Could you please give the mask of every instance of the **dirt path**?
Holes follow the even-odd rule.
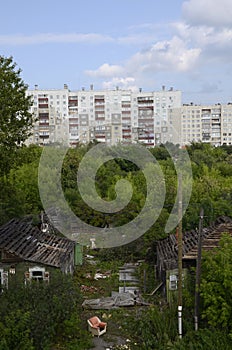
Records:
[[[93,341],[94,345],[94,347],[89,350],[106,350],[108,347],[108,349],[112,349],[112,344],[106,342],[103,338],[104,337],[94,337]]]
[[[126,342],[126,340],[118,336],[113,336],[111,340],[109,334],[107,335],[107,339],[105,335],[104,335],[98,338],[99,337],[94,337],[93,339],[94,347],[93,347],[89,350],[109,350],[114,349],[114,346],[119,345],[125,344]]]

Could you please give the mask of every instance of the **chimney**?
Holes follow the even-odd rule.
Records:
[[[162,85],[162,91],[165,91],[165,85]]]
[[[64,84],[64,89],[68,89],[68,85],[66,84]]]
[[[35,90],[38,90],[38,85],[36,83],[35,88]]]
[[[139,90],[140,94],[142,92],[142,88],[140,86]]]
[[[93,88],[93,84],[90,85],[90,89],[92,92]]]

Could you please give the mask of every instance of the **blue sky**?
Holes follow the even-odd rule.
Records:
[[[37,83],[41,89],[61,89],[66,82],[71,90],[77,90],[84,87],[88,90],[91,83],[95,89],[128,88],[135,90],[142,87],[144,91],[158,91],[163,85],[183,91],[183,103],[193,102],[202,104],[213,103],[226,103],[232,100],[232,0],[101,0],[68,0],[64,1],[44,0],[37,2],[27,0],[15,1],[2,1],[0,19],[0,55],[11,56],[22,70],[22,77],[32,90]]]

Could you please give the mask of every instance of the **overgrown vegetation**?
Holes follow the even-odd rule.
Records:
[[[227,333],[232,338],[232,237],[226,233],[220,240],[220,246],[213,252],[205,253],[203,268],[203,273],[201,287],[201,294],[203,301],[203,316],[209,325]]]
[[[87,349],[91,344],[90,336],[83,325],[83,322],[80,316],[81,312],[81,294],[79,289],[70,276],[63,275],[62,273],[54,271],[52,278],[49,284],[35,282],[25,285],[14,276],[11,277],[8,289],[4,290],[0,296],[0,350],[24,350],[65,349]]]
[[[87,223],[97,227],[121,226],[135,218],[140,212],[145,202],[147,194],[146,182],[142,172],[137,166],[132,166],[131,162],[115,159],[107,162],[100,167],[95,180],[98,193],[104,200],[109,201],[115,198],[115,184],[120,179],[125,179],[131,183],[133,190],[133,197],[126,207],[118,212],[110,214],[102,213],[91,208],[85,203],[79,192],[76,179],[79,163],[90,147],[91,146],[81,146],[69,150],[64,160],[62,171],[62,181],[63,191],[66,199],[75,214]],[[219,147],[215,148],[207,144],[193,144],[187,148],[191,161],[193,177],[193,186],[190,201],[183,219],[183,230],[188,230],[197,227],[200,208],[204,207],[205,217],[205,225],[209,224],[221,215],[232,216],[232,156],[230,152],[230,147]],[[30,146],[17,149],[17,157],[12,165],[11,171],[7,176],[0,178],[1,189],[0,202],[0,224],[4,223],[14,216],[22,216],[28,214],[38,214],[42,209],[38,187],[38,169],[42,148],[35,146]],[[142,238],[128,246],[117,248],[105,253],[105,258],[119,255],[127,256],[131,255],[130,259],[143,257],[156,239],[165,237],[164,227],[167,222],[175,200],[177,191],[177,179],[174,165],[172,159],[166,153],[165,145],[150,150],[159,163],[165,178],[166,193],[164,205],[157,220]],[[48,192],[52,194],[57,192],[48,168],[43,169],[46,176]]]

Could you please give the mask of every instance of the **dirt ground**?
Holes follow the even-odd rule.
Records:
[[[118,336],[114,336],[110,341],[110,337],[108,333],[107,337],[107,339],[105,334],[100,337],[94,337],[93,339],[94,347],[93,347],[89,350],[107,350],[114,349],[114,346],[119,345],[125,344],[126,343],[126,339],[124,339]]]

